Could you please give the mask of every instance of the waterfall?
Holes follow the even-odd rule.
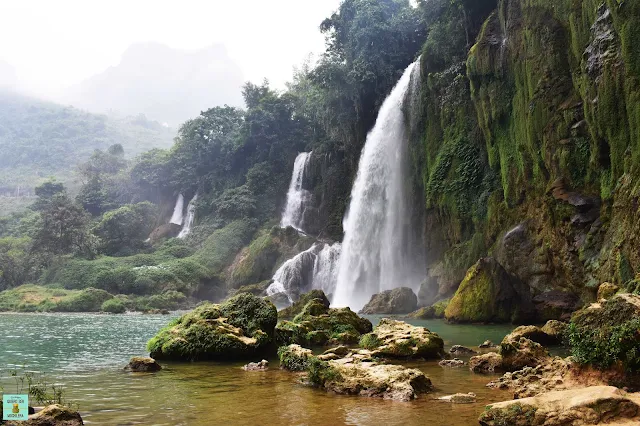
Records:
[[[302,189],[305,169],[311,156],[311,152],[307,153],[300,153],[297,157],[294,163],[294,167],[287,196],[286,205],[282,215],[281,224],[282,227],[290,226],[302,232],[304,217],[305,205],[310,201],[311,195],[309,191]]]
[[[332,245],[324,244],[321,250],[318,252],[314,266],[312,288],[323,290],[326,295],[334,294],[337,280],[338,264],[341,248],[341,243],[335,243]]]
[[[338,276],[334,301],[335,306],[349,306],[357,311],[365,305],[373,294],[386,290],[403,286],[411,287],[417,290],[425,275],[424,266],[420,264],[420,245],[414,242],[421,226],[412,224],[414,216],[406,187],[410,180],[408,176],[408,138],[402,106],[410,85],[414,68],[419,69],[415,62],[409,66],[381,107],[374,127],[368,135],[360,160],[357,176],[352,190],[350,206],[343,223],[345,233],[338,268]]]
[[[341,245],[337,243],[332,244],[321,243],[314,245],[306,251],[302,252],[285,262],[276,272],[273,277],[273,282],[267,289],[267,295],[271,296],[277,293],[285,293],[291,302],[297,300],[300,295],[312,289],[321,289],[328,295],[334,292],[337,276],[337,262],[339,258]]]
[[[189,203],[187,207],[187,213],[183,228],[178,235],[180,239],[184,238],[190,233],[195,217],[195,203],[197,200],[197,195],[196,193]]]
[[[184,199],[183,195],[179,193],[174,209],[173,214],[170,221],[171,224],[182,225],[183,221]]]

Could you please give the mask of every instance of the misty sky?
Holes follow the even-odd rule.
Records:
[[[340,0],[185,0],[178,1],[150,0],[0,0],[0,61],[5,61],[15,68],[22,86],[30,91],[45,96],[54,96],[66,87],[99,73],[118,63],[121,55],[130,44],[138,42],[156,41],[178,49],[197,49],[216,43],[224,43],[232,57],[242,69],[245,79],[258,82],[266,77],[279,88],[291,77],[293,66],[301,63],[310,52],[319,53],[324,49],[324,38],[317,29],[322,20],[338,8]]]

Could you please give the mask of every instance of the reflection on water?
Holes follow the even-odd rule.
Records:
[[[31,369],[47,371],[66,386],[69,399],[79,403],[81,412],[87,424],[123,425],[215,425],[219,424],[248,425],[438,425],[457,426],[477,424],[477,418],[487,403],[509,398],[509,394],[485,388],[491,377],[474,375],[466,369],[443,369],[434,362],[413,362],[407,365],[423,370],[431,379],[437,391],[408,403],[328,394],[302,385],[299,375],[280,371],[275,360],[271,360],[272,368],[265,372],[246,372],[241,369],[241,363],[231,364],[207,363],[163,364],[164,370],[156,374],[132,374],[121,370],[131,356],[145,354],[145,342],[170,320],[172,316],[69,314],[1,314],[0,319],[0,365],[26,365]],[[438,332],[450,344],[476,345],[486,339],[498,341],[510,330],[510,326],[454,326],[435,321],[410,321]],[[455,405],[434,400],[437,396],[470,391],[479,395],[477,404]],[[378,318],[370,317],[375,324]]]

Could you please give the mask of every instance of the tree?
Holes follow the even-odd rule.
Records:
[[[105,213],[94,229],[94,233],[100,238],[101,242],[100,248],[102,252],[111,255],[122,253],[130,254],[143,247],[143,242],[148,236],[152,229],[156,219],[156,208],[152,203],[146,202],[136,204],[123,206],[117,209]]]

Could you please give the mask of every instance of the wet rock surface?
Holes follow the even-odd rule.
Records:
[[[362,314],[407,314],[415,311],[418,306],[418,298],[411,288],[401,287],[392,290],[388,290],[378,294],[373,295],[371,299],[363,308],[360,312]]]
[[[132,357],[129,363],[124,369],[134,372],[152,372],[159,371],[163,368],[153,358],[147,357]]]
[[[423,327],[417,327],[401,321],[386,319],[382,319],[373,332],[363,336],[360,341],[361,346],[372,351],[375,356],[391,358],[413,358],[436,359],[440,358],[444,352],[444,341],[436,334]]]

